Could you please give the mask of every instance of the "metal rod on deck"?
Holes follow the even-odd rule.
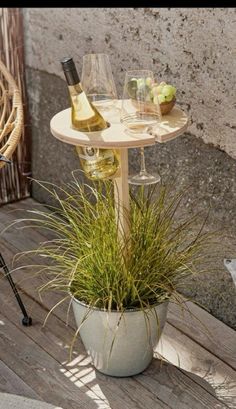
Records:
[[[28,316],[28,315],[25,308],[15,284],[11,276],[7,266],[5,262],[1,253],[0,254],[0,268],[2,268],[5,276],[9,282],[17,301],[23,314],[22,324],[26,326],[28,326],[32,325],[32,318]]]

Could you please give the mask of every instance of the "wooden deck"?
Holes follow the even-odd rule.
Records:
[[[66,409],[196,409],[205,408],[209,409],[236,408],[236,333],[231,329],[202,309],[191,303],[188,304],[192,314],[186,312],[183,314],[179,308],[173,305],[169,308],[168,319],[155,358],[148,369],[141,374],[128,378],[114,378],[103,375],[92,367],[79,338],[76,347],[72,361],[68,361],[68,352],[75,326],[71,310],[68,326],[65,325],[67,313],[66,305],[57,307],[44,328],[42,325],[49,309],[53,305],[57,295],[46,294],[41,302],[36,290],[41,279],[21,269],[13,277],[21,289],[22,296],[28,311],[33,319],[33,327],[22,327],[20,312],[7,280],[1,277],[0,284],[0,298],[1,302],[0,319],[0,391],[16,394],[45,401]],[[31,249],[46,237],[31,229],[19,230],[13,227],[0,235],[0,249],[10,266],[14,255],[20,251]],[[0,231],[18,217],[22,217],[22,212],[16,209],[34,207],[38,204],[31,199],[1,207],[0,216]],[[161,355],[163,360],[157,358]]]

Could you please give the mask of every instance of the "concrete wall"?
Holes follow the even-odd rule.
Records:
[[[49,132],[49,121],[55,113],[68,106],[67,90],[59,62],[62,57],[69,55],[73,56],[80,74],[82,67],[82,55],[91,52],[103,52],[109,54],[119,95],[121,98],[125,72],[128,69],[145,68],[153,70],[156,78],[168,81],[177,87],[178,104],[189,114],[190,125],[187,133],[174,141],[146,149],[147,165],[149,171],[159,171],[164,180],[170,176],[176,178],[176,186],[189,182],[192,184],[187,205],[189,212],[212,203],[212,216],[208,226],[226,227],[231,235],[230,244],[235,233],[236,223],[236,163],[235,74],[236,40],[235,9],[179,8],[136,8],[105,9],[101,8],[53,8],[49,9],[25,8],[24,15],[28,94],[32,120],[33,146],[33,174],[34,178],[60,183],[68,181],[71,171],[80,167],[73,147],[59,142]],[[223,271],[198,283],[191,295],[205,306],[216,316],[228,324],[236,328],[236,313],[235,290],[228,272]],[[130,173],[138,170],[138,150],[134,149],[129,152]],[[48,196],[34,185],[33,194],[37,200],[48,202]],[[234,253],[229,251],[225,257],[236,257],[236,249]]]
[[[179,91],[177,95],[178,101],[189,113],[191,121],[190,132],[224,150],[236,159],[235,132],[236,128],[235,109],[236,84],[235,80],[236,66],[236,28],[235,23],[236,9],[207,9],[195,8],[181,9],[176,8],[168,9],[162,8],[112,9],[82,9],[36,9],[25,9],[26,63],[32,68],[47,72],[63,78],[59,62],[60,58],[68,54],[73,55],[80,73],[82,68],[82,55],[88,52],[104,52],[109,54],[113,69],[119,94],[121,95],[125,70],[139,67],[153,70],[157,79],[161,78],[174,83]]]

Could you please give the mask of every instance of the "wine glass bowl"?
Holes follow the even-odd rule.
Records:
[[[117,92],[112,72],[111,64],[109,58],[108,54],[98,53],[94,53],[92,54],[84,54],[83,59],[81,81],[83,88],[89,100],[99,109],[104,110],[108,109],[113,106],[117,98]]]
[[[150,86],[154,81],[153,72],[149,70],[131,70],[133,71],[126,71],[121,111],[121,121],[127,128],[127,132],[134,133],[140,133],[147,132],[149,127],[156,124],[161,118],[161,113],[159,103],[155,104],[151,102],[151,97],[150,93],[151,89]]]

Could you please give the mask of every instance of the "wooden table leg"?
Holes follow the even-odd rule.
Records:
[[[120,170],[119,177],[114,179],[114,191],[116,211],[119,231],[119,236],[122,241],[129,237],[130,227],[129,213],[130,209],[129,198],[128,170],[128,148],[124,148],[119,150]]]

